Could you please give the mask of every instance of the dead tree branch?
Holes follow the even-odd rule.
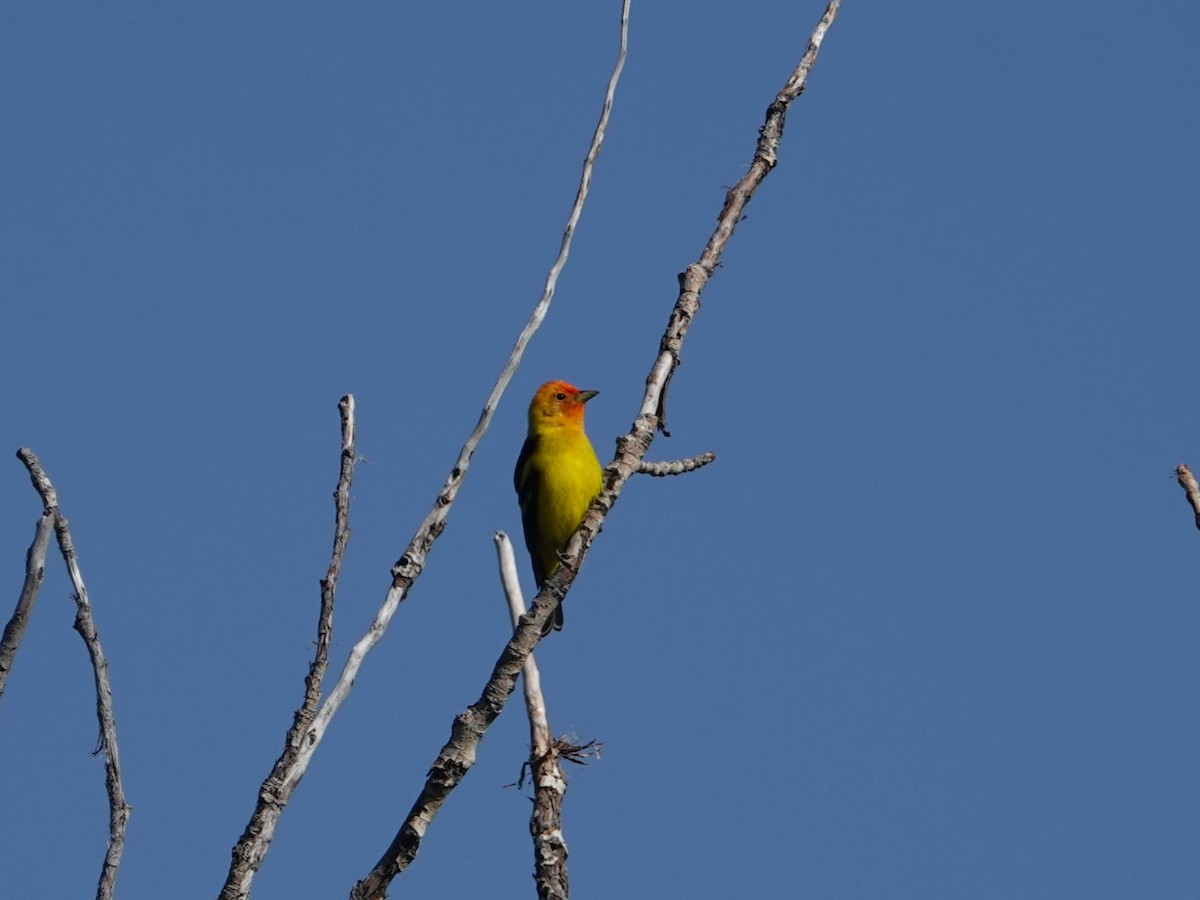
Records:
[[[111,900],[123,851],[126,826],[131,810],[123,791],[111,686],[107,663],[93,619],[87,590],[83,580],[67,519],[59,509],[56,491],[33,451],[22,447],[16,454],[29,472],[34,487],[41,497],[44,507],[43,519],[52,517],[58,544],[74,589],[74,598],[77,608],[74,627],[85,642],[93,667],[99,735],[96,753],[103,753],[105,758],[106,786],[109,804],[109,839],[96,894],[98,900]]]
[[[293,722],[286,735],[284,749],[261,786],[255,808],[245,830],[233,849],[231,866],[220,896],[221,900],[247,897],[254,875],[260,867],[273,838],[278,820],[299,781],[299,777],[293,777],[308,730],[316,713],[324,674],[327,666],[337,582],[350,536],[349,517],[350,489],[357,460],[356,442],[355,402],[352,395],[345,395],[339,403],[342,440],[338,483],[333,495],[335,503],[335,522],[332,554],[326,576],[321,580],[321,598],[315,653],[305,680],[305,696],[301,707],[295,711]]]

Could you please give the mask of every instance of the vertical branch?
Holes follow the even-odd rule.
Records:
[[[523,685],[531,739],[530,765],[535,793],[529,829],[534,843],[535,879],[540,900],[566,900],[569,896],[569,883],[566,863],[568,852],[563,832],[561,810],[566,788],[566,782],[559,764],[558,746],[552,739],[544,697],[541,690],[540,674],[531,652],[523,665]],[[496,532],[495,539],[502,583],[507,600],[513,628],[517,628],[526,609],[520,586],[512,544],[504,532]]]
[[[34,487],[42,498],[45,510],[43,518],[52,517],[59,547],[72,582],[77,609],[74,627],[85,642],[93,667],[99,735],[96,752],[105,754],[106,786],[109,803],[109,841],[97,888],[97,900],[111,900],[123,851],[126,826],[131,810],[124,796],[108,666],[92,616],[88,593],[83,580],[67,519],[59,510],[56,492],[35,454],[27,448],[22,448],[16,453],[29,472]]]
[[[321,598],[315,654],[305,681],[305,697],[287,733],[283,751],[260,788],[257,804],[242,835],[233,849],[230,869],[220,895],[221,900],[243,900],[248,897],[254,875],[261,866],[273,838],[279,817],[299,782],[296,774],[306,733],[311,726],[320,699],[321,687],[328,660],[336,587],[350,535],[349,521],[350,489],[357,457],[356,446],[355,402],[352,395],[345,395],[339,403],[342,442],[339,479],[334,493],[335,521],[333,548],[327,573],[321,582]]]
[[[328,661],[329,648],[332,635],[332,617],[338,579],[351,533],[349,525],[350,488],[357,459],[356,438],[355,402],[353,395],[346,394],[338,404],[341,423],[342,443],[339,480],[334,494],[335,508],[335,530],[332,554],[326,576],[321,580],[321,603],[317,633],[317,646],[313,662],[306,680],[306,694],[303,709],[307,711],[310,722],[320,700],[320,691]]]
[[[568,591],[592,542],[628,479],[641,469],[642,460],[665,414],[665,394],[681,345],[700,306],[700,294],[719,263],[720,257],[740,218],[744,207],[774,165],[788,106],[802,91],[823,39],[837,12],[841,0],[831,0],[811,36],[805,53],[768,110],[750,169],[729,192],[715,230],[698,261],[680,276],[680,292],[646,383],[641,408],[630,433],[619,439],[617,455],[605,470],[605,485],[561,555],[563,562],[536,597],[532,607],[503,650],[479,699],[455,718],[449,738],[432,765],[419,796],[392,841],[371,872],[351,890],[350,900],[382,900],[393,878],[410,865],[433,818],[476,761],[477,748],[487,730],[503,710],[526,660],[540,638],[541,629]]]
[[[48,511],[39,516],[34,539],[26,555],[26,569],[24,581],[13,615],[5,627],[0,642],[0,698],[3,694],[8,675],[11,670],[16,653],[25,632],[31,612],[44,577],[45,562],[50,538],[54,525],[54,516]]]

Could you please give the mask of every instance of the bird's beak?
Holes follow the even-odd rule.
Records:
[[[598,395],[599,391],[589,390],[581,391],[576,395],[576,401],[580,403],[584,403]]]

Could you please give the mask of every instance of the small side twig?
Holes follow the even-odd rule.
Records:
[[[36,527],[34,539],[26,554],[26,568],[24,582],[13,613],[0,638],[0,696],[2,698],[8,676],[25,630],[44,577],[45,562],[50,536],[54,530],[54,515],[47,511],[40,516]]]
[[[125,798],[122,781],[111,686],[107,663],[93,619],[87,590],[83,580],[67,519],[59,509],[56,491],[34,452],[27,448],[20,448],[17,455],[29,472],[34,487],[43,501],[45,517],[52,517],[58,544],[74,589],[74,598],[77,608],[74,627],[84,641],[92,663],[94,677],[99,735],[96,753],[105,755],[106,787],[109,803],[109,840],[97,888],[97,900],[111,900],[123,851],[126,827],[131,809]]]
[[[542,627],[565,596],[589,548],[626,482],[637,470],[655,434],[663,391],[700,303],[700,294],[716,267],[748,201],[774,165],[787,107],[800,93],[841,0],[831,0],[811,36],[805,53],[767,112],[750,170],[729,193],[713,234],[700,257],[680,276],[680,292],[646,383],[641,408],[631,431],[619,439],[617,457],[605,468],[605,485],[561,555],[562,564],[545,584],[498,659],[479,699],[455,718],[449,738],[432,765],[421,792],[393,840],[368,876],[354,886],[349,900],[382,900],[393,878],[410,865],[431,822],[448,797],[473,766],[482,736],[503,710],[528,656],[540,639]]]
[[[1187,465],[1179,464],[1176,469],[1177,481],[1184,490],[1187,499],[1194,512],[1197,529],[1200,529],[1200,486]]]
[[[335,521],[333,548],[327,573],[321,582],[321,599],[315,653],[305,680],[305,696],[301,707],[295,711],[293,722],[286,735],[284,749],[261,786],[255,808],[245,830],[232,851],[232,863],[220,896],[221,900],[248,896],[251,880],[260,867],[272,840],[279,817],[299,782],[295,772],[307,732],[315,716],[319,701],[324,674],[327,667],[337,582],[351,532],[349,525],[350,489],[357,459],[356,441],[355,399],[348,393],[339,402],[342,441],[339,479],[334,493]]]
[[[657,477],[674,476],[693,471],[715,461],[716,457],[715,453],[707,452],[697,456],[671,461],[651,461],[641,460],[637,470],[638,474],[645,474]]]
[[[523,668],[523,683],[526,707],[530,725],[531,749],[529,762],[535,794],[530,821],[530,831],[534,846],[535,878],[539,900],[566,900],[569,896],[569,882],[567,868],[568,851],[562,828],[562,805],[566,789],[566,782],[558,760],[558,744],[552,738],[538,669],[532,652],[525,660]],[[526,608],[520,586],[512,543],[503,531],[494,534],[501,577],[513,628],[518,627]]]

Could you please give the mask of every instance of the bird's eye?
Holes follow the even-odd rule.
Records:
[[[566,399],[566,394],[560,392],[555,395],[555,400],[562,401]]]

